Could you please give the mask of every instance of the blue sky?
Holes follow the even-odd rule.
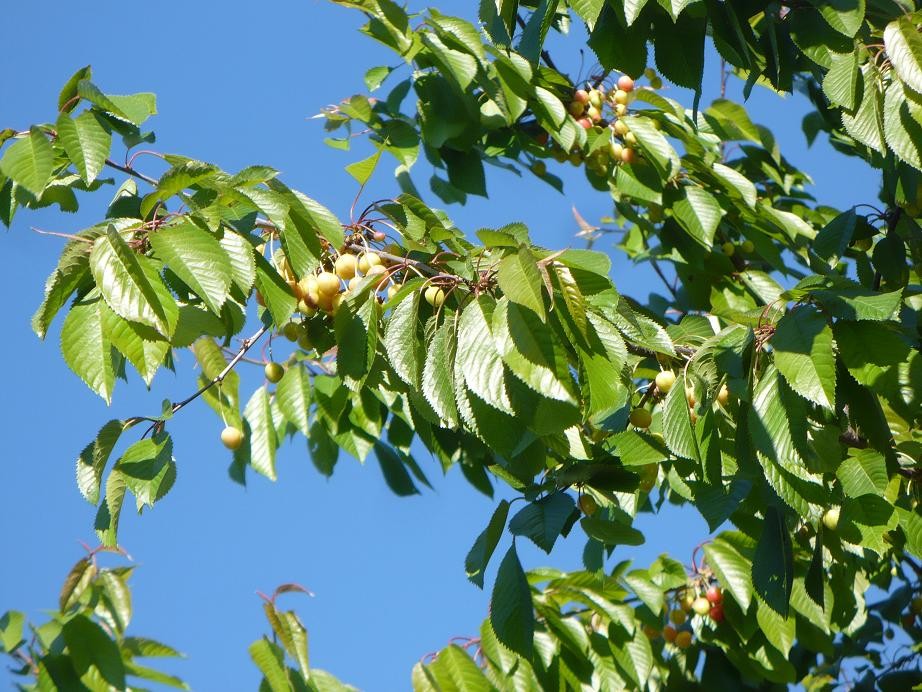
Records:
[[[179,479],[169,497],[142,517],[125,512],[120,540],[136,561],[133,633],[161,639],[185,652],[189,658],[169,667],[197,689],[253,689],[259,679],[245,648],[267,629],[256,591],[270,592],[280,582],[297,581],[314,591],[317,597],[285,596],[280,605],[297,608],[310,633],[312,663],[366,690],[408,689],[411,664],[457,635],[473,635],[487,612],[488,595],[466,581],[462,559],[495,505],[467,485],[455,469],[442,479],[435,461],[420,457],[436,489],[408,499],[392,496],[373,460],[363,466],[344,455],[329,482],[313,469],[302,437],[280,450],[278,483],[252,476],[246,490],[227,480],[228,455],[218,441],[221,424],[202,402],[185,409],[172,424]],[[156,150],[186,154],[234,170],[253,163],[280,168],[286,181],[347,218],[356,184],[341,168],[364,155],[327,149],[319,122],[306,119],[325,105],[365,90],[361,79],[368,66],[398,63],[390,53],[356,32],[361,16],[323,1],[271,3],[94,3],[48,2],[27,30],[21,19],[5,23],[2,31],[0,129],[54,119],[58,89],[76,68],[92,63],[96,82],[109,93],[157,92],[160,114],[151,123],[158,135]],[[57,346],[59,323],[42,343],[31,332],[29,321],[61,246],[60,240],[30,233],[30,226],[71,233],[97,221],[112,192],[86,197],[78,215],[21,212],[10,232],[0,235],[5,268],[0,275],[1,371],[5,387],[0,428],[5,445],[0,471],[1,551],[0,612],[13,607],[40,619],[42,609],[53,606],[66,571],[83,553],[78,541],[95,542],[92,525],[95,510],[80,497],[74,482],[74,458],[106,419],[158,412],[161,399],[180,400],[194,389],[193,361],[185,352],[177,360],[177,374],[159,373],[149,393],[135,376],[117,385],[115,401],[109,409],[65,367]],[[489,200],[476,198],[449,213],[466,230],[524,220],[539,243],[552,247],[577,246],[571,203],[591,222],[611,212],[610,200],[590,188],[573,168],[561,166],[568,193],[561,196],[536,179],[490,169]],[[805,103],[760,91],[748,104],[754,119],[774,128],[786,156],[814,176],[816,196],[834,207],[876,201],[877,178],[820,142],[808,151],[799,127]],[[646,546],[616,551],[614,561],[630,557],[643,565],[667,550],[687,564],[693,546],[708,536],[706,526],[695,512],[668,509],[655,517],[645,515],[638,526],[649,531]],[[579,568],[583,540],[575,536],[547,556],[520,543],[525,567]],[[615,256],[612,276],[623,291],[641,299],[657,288],[648,274]],[[578,68],[578,41],[554,41],[557,63]],[[385,169],[369,185],[369,200],[392,194],[394,187]],[[717,61],[710,55],[704,105],[716,95]],[[252,366],[242,372],[245,396],[262,381]],[[442,2],[441,10],[469,16],[472,3]],[[670,94],[690,103],[688,93]]]

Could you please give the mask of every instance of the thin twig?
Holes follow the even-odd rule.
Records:
[[[123,166],[110,159],[106,159],[105,164],[110,167],[137,178],[153,186],[157,185],[158,181],[128,166]]]
[[[248,339],[244,339],[238,352],[228,363],[226,367],[214,378],[209,382],[204,385],[197,391],[186,399],[172,406],[172,414],[176,412],[200,396],[211,387],[222,382],[260,337],[268,331],[269,327],[264,325],[252,336]]]
[[[72,234],[43,230],[36,227],[30,227],[30,230],[38,234],[43,235],[59,237],[71,240],[75,240],[93,244],[94,240],[89,238]]]

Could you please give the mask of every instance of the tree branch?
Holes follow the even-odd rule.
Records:
[[[106,159],[105,164],[110,167],[137,178],[153,186],[157,185],[158,181],[128,166],[123,166],[110,159]]]

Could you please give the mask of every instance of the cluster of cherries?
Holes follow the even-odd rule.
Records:
[[[662,637],[666,642],[684,650],[690,647],[693,642],[694,636],[689,623],[689,617],[693,614],[703,617],[709,617],[716,625],[724,621],[723,598],[722,589],[715,583],[708,585],[702,596],[697,586],[688,586],[678,597],[673,608],[667,613],[667,622],[661,630],[651,626],[644,626],[644,633],[651,639]]]

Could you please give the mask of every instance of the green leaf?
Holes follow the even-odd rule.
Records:
[[[765,636],[768,641],[786,657],[789,655],[795,639],[796,627],[796,621],[793,614],[782,616],[764,602],[759,599],[756,611],[756,619],[760,630]]]
[[[571,0],[570,5],[573,10],[584,20],[590,32],[591,32],[605,4],[605,0]]]
[[[172,440],[168,434],[161,432],[150,438],[142,439],[131,445],[117,461],[114,468],[120,475],[125,487],[135,495],[139,512],[144,505],[151,507],[168,493],[174,483],[176,475],[175,463],[172,458]]]
[[[529,309],[540,317],[542,321],[546,321],[546,315],[541,277],[535,257],[525,246],[521,246],[518,251],[508,255],[500,261],[496,278],[503,293],[512,301]]]
[[[833,104],[838,105],[850,111],[854,110],[858,104],[859,90],[858,92],[859,70],[857,53],[853,52],[844,55],[832,54],[832,66],[827,73],[822,82],[823,90],[826,95]]]
[[[93,669],[110,685],[118,689],[124,689],[126,684],[124,664],[117,643],[110,638],[102,627],[80,613],[63,624],[62,635],[70,656],[71,661],[76,672],[80,676]]]
[[[25,620],[25,616],[22,612],[16,611],[7,611],[0,618],[0,644],[1,650],[8,653],[14,651],[23,640],[22,636]]]
[[[493,513],[487,526],[476,539],[465,559],[465,568],[468,578],[482,590],[485,571],[488,564],[503,533],[509,509],[509,502],[502,499]]]
[[[268,393],[265,387],[259,387],[254,392],[244,409],[245,433],[249,451],[249,464],[259,473],[272,480],[276,480],[275,457],[278,444]]]
[[[289,318],[296,308],[297,300],[292,289],[271,263],[263,255],[254,254],[256,265],[256,273],[255,284],[262,297],[274,323],[282,326]]]
[[[383,152],[381,148],[376,153],[365,159],[346,166],[345,169],[360,185],[364,186],[372,176],[377,166]]]
[[[500,565],[490,602],[490,623],[500,642],[516,653],[528,659],[532,657],[535,620],[529,585],[513,544],[509,549]]]
[[[39,197],[51,179],[54,167],[54,151],[45,134],[38,127],[32,127],[28,136],[17,140],[6,151],[0,161],[0,172],[36,197]]]
[[[771,343],[775,356],[775,364],[792,389],[809,400],[830,410],[834,409],[835,401],[836,376],[833,333],[824,316],[813,307],[802,306],[786,314],[779,322]]]
[[[265,637],[252,643],[248,650],[251,658],[264,676],[271,692],[288,692],[292,689],[289,683],[284,662],[284,654],[278,646],[270,642]]]
[[[289,206],[289,212],[298,223],[299,227],[303,224],[304,228],[302,235],[306,233],[308,229],[313,229],[314,233],[324,238],[337,248],[343,244],[344,238],[342,226],[339,221],[331,211],[321,204],[297,191],[291,190],[278,180],[274,179],[268,182],[269,188],[277,192],[282,192],[285,200]]]
[[[104,166],[111,147],[111,135],[102,125],[96,115],[89,110],[73,119],[63,113],[59,116],[56,126],[59,141],[83,180],[88,185],[94,181]]]
[[[509,527],[510,533],[527,537],[549,555],[557,539],[566,526],[575,508],[573,498],[565,492],[555,492],[528,504],[510,520]]]
[[[90,269],[97,286],[111,309],[122,318],[151,327],[167,338],[171,336],[178,317],[178,309],[159,278],[143,268],[142,263],[151,262],[147,258],[137,255],[111,223],[105,234],[95,241],[90,256]],[[169,310],[161,300],[164,296],[169,298],[171,305]],[[153,281],[161,284],[156,288]]]
[[[419,303],[420,295],[419,291],[413,291],[394,308],[386,324],[382,341],[390,363],[398,377],[412,387],[419,388],[420,367],[423,360],[420,342],[417,332]]]
[[[365,376],[375,356],[378,336],[377,305],[373,292],[367,292],[343,301],[335,316],[335,334],[338,348],[336,362],[338,375],[357,381]]]
[[[117,544],[117,533],[121,510],[126,492],[125,480],[120,471],[112,470],[107,478],[105,495],[97,511],[94,527],[101,543],[106,546],[113,547]]]
[[[276,399],[282,412],[287,420],[294,424],[298,430],[308,438],[310,434],[309,421],[309,410],[311,401],[310,378],[304,367],[296,364],[287,368],[276,388]]]
[[[744,175],[735,169],[715,161],[711,166],[712,172],[726,189],[732,194],[734,194],[743,200],[749,208],[754,209],[757,201],[757,191],[755,185]]]
[[[89,277],[89,259],[91,244],[80,240],[73,240],[65,246],[54,270],[46,280],[43,302],[32,318],[32,329],[40,338],[44,339],[51,322],[69,298]],[[92,239],[91,232],[83,232],[80,236]]]
[[[857,216],[852,208],[835,217],[818,232],[811,249],[821,258],[828,261],[830,266],[834,266],[844,254],[846,249],[851,241],[857,224]]]
[[[496,689],[490,682],[475,662],[458,645],[452,644],[440,651],[434,661],[428,665],[429,672],[435,679],[439,690],[455,690],[467,692],[491,692]]]
[[[629,75],[638,76],[643,72],[647,62],[647,44],[649,37],[649,22],[632,25],[644,2],[629,2],[624,5],[622,16],[620,3],[607,3],[589,37],[588,44],[596,55],[603,69],[608,70],[619,70]],[[630,17],[633,8],[637,13]],[[617,36],[619,40],[612,40],[612,36]]]
[[[222,248],[228,257],[230,264],[232,282],[244,295],[248,295],[255,282],[256,274],[256,263],[254,257],[254,247],[240,235],[229,230],[225,229],[224,233],[219,242]]]
[[[849,135],[874,150],[883,153],[885,149],[885,144],[883,128],[883,97],[880,86],[880,78],[875,67],[871,63],[867,63],[861,67],[860,81],[862,85],[860,91],[863,95],[856,112],[842,111],[842,123]]]
[[[109,404],[111,399],[115,381],[115,365],[113,361],[112,346],[105,333],[102,314],[105,306],[98,294],[94,293],[73,305],[64,322],[61,333],[61,352],[68,367]]]
[[[155,252],[184,283],[203,299],[213,313],[220,316],[221,310],[230,290],[233,275],[230,260],[221,245],[214,237],[191,222],[184,222],[177,225],[163,227],[148,235],[150,243]]]
[[[65,614],[73,605],[77,603],[82,595],[90,585],[97,573],[95,562],[85,557],[77,561],[68,574],[62,586],[58,601],[60,611]]]
[[[454,372],[452,367],[454,343],[454,321],[447,321],[438,327],[429,345],[424,361],[421,391],[425,399],[442,420],[450,427],[456,427],[458,423],[458,412],[454,394],[455,390]],[[413,341],[411,348],[418,348],[418,340]],[[414,292],[414,300],[418,300],[418,292]]]
[[[674,217],[692,238],[704,247],[709,250],[713,247],[713,241],[716,230],[724,213],[715,197],[701,188],[694,186],[687,185],[679,188],[678,197],[663,203],[670,204]]]
[[[546,35],[552,24],[559,0],[538,0],[535,8],[522,30],[517,48],[517,52],[533,63],[537,63]]]
[[[497,303],[492,320],[493,337],[498,352],[512,373],[541,396],[573,404],[576,400],[566,355],[557,343],[549,326],[541,322],[539,316],[530,310],[503,298]]]
[[[675,22],[660,14],[656,16],[654,25],[656,66],[662,75],[677,85],[700,92],[704,66],[704,49],[707,20],[705,16],[697,17],[684,12]]]
[[[729,590],[733,597],[744,611],[748,610],[753,592],[752,575],[752,566],[749,560],[741,554],[733,544],[723,538],[721,533],[713,542],[705,543],[703,547],[708,566],[714,571],[722,586]]]
[[[470,302],[461,313],[458,326],[458,336],[456,356],[458,370],[463,374],[465,383],[471,391],[490,406],[507,413],[514,413],[504,383],[504,367],[502,359],[495,345],[490,326],[496,302],[487,295],[482,295]]]
[[[865,14],[865,0],[810,0],[823,18],[833,29],[848,37],[854,37],[864,22]]]
[[[752,566],[752,582],[755,590],[768,606],[783,618],[787,618],[793,581],[793,551],[791,539],[784,522],[781,512],[774,506],[767,506],[764,513],[763,531],[757,545]]]
[[[414,483],[400,454],[388,445],[378,442],[374,446],[376,456],[388,487],[398,496],[407,496],[420,494]]]
[[[83,449],[77,459],[76,469],[77,487],[86,500],[95,506],[99,500],[99,492],[103,471],[112,451],[119,439],[124,428],[122,420],[114,419],[107,422],[100,430],[95,439]]]
[[[626,545],[636,546],[645,543],[645,538],[643,533],[626,524],[620,522],[607,520],[597,516],[581,518],[580,524],[588,536],[607,546]]]
[[[884,101],[884,133],[887,144],[894,153],[905,162],[917,169],[922,169],[922,109],[922,105],[906,96],[902,84],[893,81],[886,90]],[[886,238],[877,244],[876,251],[883,247],[889,238]]]
[[[104,303],[100,302],[104,333],[109,342],[135,367],[149,388],[155,373],[163,363],[171,344],[157,334],[135,323],[124,320],[117,315]]]
[[[60,91],[57,105],[59,112],[71,112],[78,104],[78,94],[77,85],[82,80],[89,80],[92,75],[92,70],[90,65],[86,65],[75,72],[67,81]]]
[[[672,388],[667,395],[663,411],[663,435],[666,443],[671,451],[678,456],[693,460],[700,460],[700,454],[691,419],[689,407],[685,391],[686,385],[684,375],[679,375]]]
[[[908,359],[911,348],[897,331],[880,324],[839,320],[833,328],[840,359],[850,373],[860,384],[870,387],[891,377],[897,367]]]
[[[846,497],[858,498],[867,494],[876,495],[883,495],[887,488],[889,479],[886,466],[886,461],[882,455],[872,449],[861,450],[854,456],[846,458],[836,470],[836,476],[839,480]]]
[[[679,158],[674,148],[660,131],[655,128],[651,119],[639,116],[625,116],[623,120],[637,140],[637,145],[646,161],[650,163],[662,182],[666,182],[670,180],[679,172],[680,166]],[[638,169],[637,174],[641,174]]]
[[[884,42],[886,51],[894,70],[901,81],[918,94],[922,94],[922,39],[916,26],[909,17],[903,16],[889,23],[884,30]]]

